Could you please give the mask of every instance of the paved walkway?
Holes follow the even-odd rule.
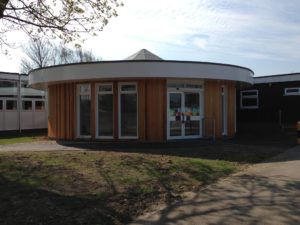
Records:
[[[173,224],[184,225],[223,225],[227,224],[234,225],[247,224],[256,225],[260,224],[269,225],[287,225],[300,224],[300,146],[297,146],[265,163],[259,164],[252,167],[246,171],[221,181],[204,189],[198,193],[190,193],[188,198],[181,202],[162,209],[154,213],[143,216],[137,219],[132,225],[169,225]]]
[[[52,151],[71,150],[82,150],[82,149],[74,147],[70,147],[62,145],[57,144],[57,142],[55,141],[35,141],[37,142],[20,143],[4,145],[0,145],[0,152],[3,151]]]

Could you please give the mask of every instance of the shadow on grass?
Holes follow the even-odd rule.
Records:
[[[48,191],[35,188],[15,182],[10,181],[2,176],[0,176],[0,217],[1,225],[17,225],[15,224],[30,225],[36,224],[43,225],[55,225],[59,224],[70,225],[79,225],[83,224],[96,225],[111,225],[128,223],[131,219],[130,210],[122,207],[122,203],[124,203],[124,196],[118,195],[110,196],[112,195],[100,196],[67,196]],[[135,202],[140,199],[128,198],[126,204],[134,206]]]
[[[190,157],[194,158],[226,160],[226,161],[242,163],[257,163],[279,154],[296,145],[290,142],[282,142],[279,144],[276,142],[264,142],[260,140],[253,139],[252,141],[239,138],[240,139],[215,141],[207,140],[194,140],[174,141],[158,143],[152,143],[134,142],[130,141],[126,142],[119,142],[115,143],[111,142],[90,142],[68,141],[58,141],[57,143],[64,146],[80,148],[85,150],[100,151],[114,152],[137,153],[186,157]]]

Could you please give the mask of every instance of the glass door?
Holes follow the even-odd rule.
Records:
[[[168,127],[167,125],[168,132],[168,139],[176,139],[193,138],[197,138],[201,137],[201,119],[200,102],[201,104],[200,92],[196,92],[188,91],[184,92],[168,92]]]

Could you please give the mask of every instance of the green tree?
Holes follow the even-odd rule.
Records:
[[[119,0],[0,0],[0,17],[2,24],[0,28],[0,43],[1,47],[5,44],[10,44],[10,43],[6,36],[7,32],[17,30],[22,30],[32,38],[36,39],[42,36],[47,36],[53,38],[61,38],[65,44],[76,40],[84,41],[84,32],[95,36],[97,31],[101,31],[111,17],[117,16],[116,8],[123,5]]]

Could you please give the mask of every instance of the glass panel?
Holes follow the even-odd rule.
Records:
[[[5,81],[0,81],[0,95],[3,96],[7,96],[16,97],[17,95],[18,90],[17,86],[18,88],[18,84],[17,82]]]
[[[37,111],[41,111],[45,110],[45,102],[43,101],[36,101],[35,104],[35,110]]]
[[[200,114],[199,100],[200,98],[199,93],[185,93],[185,114],[187,118],[191,116],[199,116]]]
[[[299,88],[287,88],[286,91],[286,93],[298,93],[300,90]]]
[[[257,96],[258,94],[259,93],[255,90],[251,91],[244,91],[242,92],[242,96]]]
[[[88,84],[86,85],[80,85],[80,93],[89,93],[90,89],[90,85]]]
[[[88,136],[90,135],[90,118],[91,114],[90,109],[90,96],[88,95],[81,95],[80,98],[80,135],[85,136],[85,135]]]
[[[184,84],[182,83],[169,83],[166,85],[170,88],[184,88]]]
[[[108,136],[112,137],[113,135],[113,95],[111,94],[106,94],[102,95],[98,95],[98,136]]]
[[[136,91],[136,85],[122,85],[121,87],[121,91]]]
[[[22,110],[32,110],[32,101],[22,101]]]
[[[137,94],[121,94],[121,120],[121,136],[137,136]]]
[[[181,94],[179,93],[170,93],[170,102],[169,106],[170,104],[170,108],[169,110],[170,116],[176,116],[176,120],[180,120],[181,108],[182,104],[181,106]]]
[[[191,88],[198,89],[202,88],[202,85],[194,84],[186,84],[186,88]]]
[[[170,136],[181,136],[182,134],[182,129],[180,128],[182,127],[181,123],[182,125],[181,121],[170,121]]]
[[[170,116],[175,117],[175,121],[170,121],[170,136],[181,136],[182,134],[182,129],[181,112],[182,102],[181,98],[182,94],[180,93],[170,93],[169,98],[169,104],[170,110],[169,108]]]
[[[196,121],[186,121],[185,124],[185,134],[186,136],[199,135],[200,133],[200,121],[198,120],[194,120]]]
[[[15,100],[6,100],[6,110],[17,110],[17,101]]]
[[[98,87],[98,91],[101,92],[112,92],[112,85],[101,85]]]
[[[243,98],[242,101],[242,106],[245,107],[256,107],[258,106],[257,102],[257,98]]]
[[[3,110],[3,102],[4,101],[0,100],[0,110]]]

